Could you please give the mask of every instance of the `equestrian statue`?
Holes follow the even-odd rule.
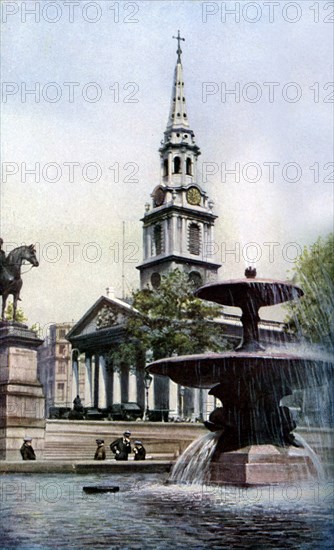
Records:
[[[30,263],[32,267],[37,267],[39,263],[36,256],[36,251],[34,245],[23,245],[18,247],[13,250],[6,256],[5,252],[2,249],[3,241],[0,237],[0,295],[2,295],[2,313],[1,317],[2,321],[5,321],[5,316],[6,302],[9,295],[13,295],[13,320],[16,321],[17,303],[20,298],[20,292],[23,282],[21,276],[21,267],[24,261]]]

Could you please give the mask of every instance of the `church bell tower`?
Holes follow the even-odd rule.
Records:
[[[213,212],[213,203],[198,182],[197,171],[197,161],[201,151],[195,141],[195,135],[189,124],[185,96],[180,43],[182,39],[178,30],[177,42],[178,40],[177,61],[175,69],[169,118],[159,152],[161,161],[160,182],[153,190],[151,204],[146,204],[143,221],[143,236],[144,260],[139,266],[141,288],[151,287],[155,288],[160,285],[161,276],[177,268],[187,273],[196,286],[216,280],[219,265],[213,261],[214,237],[214,224],[217,217]]]

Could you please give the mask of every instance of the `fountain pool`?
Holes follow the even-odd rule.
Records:
[[[292,483],[279,486],[268,486],[247,488],[199,485],[189,486],[165,484],[166,478],[160,474],[129,476],[92,475],[84,476],[67,474],[59,475],[27,475],[12,474],[0,476],[1,529],[0,549],[45,550],[82,550],[88,548],[121,550],[166,550],[178,548],[190,550],[213,549],[289,549],[318,550],[331,547],[333,536],[331,529],[333,513],[333,483],[308,482],[303,484]],[[119,484],[121,492],[114,494],[87,495],[81,490],[85,484]]]

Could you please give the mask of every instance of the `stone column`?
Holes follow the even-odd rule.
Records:
[[[144,410],[146,406],[145,399],[145,386],[144,381],[145,371],[146,359],[145,354],[142,350],[138,350],[136,357],[136,401],[140,407]]]
[[[200,417],[200,389],[196,388],[195,390],[194,388],[194,409],[193,416],[192,420],[196,420],[195,419]]]
[[[121,393],[120,384],[121,386],[120,379],[120,374],[118,371],[113,373],[113,378],[114,394],[114,398],[113,402],[116,403],[120,403],[121,401]]]
[[[0,323],[0,460],[22,460],[19,450],[23,442],[23,438],[28,435],[33,438],[33,446],[38,460],[43,458],[45,430],[45,400],[42,387],[37,377],[37,349],[43,342],[33,331],[29,330],[27,326],[16,322]]]
[[[107,377],[106,384],[106,398],[107,404],[106,402],[107,407],[109,407],[113,404],[114,394],[114,375],[113,362],[109,359],[107,360],[106,361],[106,373]]]
[[[137,378],[135,374],[130,373],[129,378],[129,401],[132,402],[137,402]]]
[[[166,219],[164,223],[165,232],[164,247],[166,255],[171,253],[170,246],[170,219]]]
[[[79,396],[79,374],[78,370],[79,366],[79,359],[77,354],[78,353],[73,350],[72,351],[72,375],[71,396],[71,405],[70,405],[72,408],[73,401],[78,394]]]
[[[147,250],[148,248],[147,258],[149,258],[153,256],[153,252],[152,247],[153,249],[152,243],[153,245],[152,234],[152,227],[150,226],[148,227],[147,228]]]
[[[187,254],[189,251],[188,252],[187,242],[188,238],[187,233],[187,220],[184,218],[182,218],[182,224],[181,243],[181,251],[183,254]]]
[[[93,404],[94,408],[98,408],[99,398],[99,355],[95,353],[94,358],[94,374],[93,385],[94,389],[93,393],[94,397]]]
[[[154,400],[154,408],[162,412],[165,417],[168,416],[169,408],[169,379],[166,377],[155,375],[153,380]]]
[[[121,384],[121,402],[126,404],[129,400],[129,368],[127,364],[123,363],[121,366],[120,378]]]
[[[184,393],[184,413],[185,419],[190,418],[193,416],[194,412],[194,392],[193,388],[187,388],[186,386]]]
[[[171,185],[172,183],[173,162],[173,156],[172,151],[169,151],[168,154],[168,185]]]
[[[107,378],[106,369],[106,365],[104,357],[101,354],[99,357],[99,381],[98,402],[98,407],[101,408],[106,408],[107,406],[106,389],[106,376]]]
[[[85,407],[92,407],[93,401],[93,397],[92,376],[92,361],[91,356],[86,353],[85,362],[85,403],[84,401]]]
[[[171,381],[170,384],[170,400],[169,404],[170,412],[170,416],[176,417],[179,416],[178,392],[178,386],[175,382]]]

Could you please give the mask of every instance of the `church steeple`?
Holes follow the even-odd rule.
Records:
[[[197,160],[200,154],[200,150],[195,141],[195,135],[189,124],[186,102],[180,42],[185,40],[178,30],[177,42],[177,61],[175,66],[170,110],[167,125],[159,151],[161,162],[160,182],[154,189],[152,195],[152,210],[150,204],[146,204],[143,233],[144,239],[144,261],[138,268],[141,273],[141,288],[148,285],[157,286],[161,275],[177,267],[189,273],[190,278],[200,284],[216,278],[217,270],[221,265],[212,262],[213,227],[216,216],[212,213],[213,201],[209,201],[206,193],[197,182]]]
[[[170,110],[167,126],[167,132],[170,130],[182,127],[185,129],[189,128],[187,113],[186,102],[184,91],[184,87],[183,70],[181,58],[182,51],[180,47],[180,41],[185,39],[180,37],[180,31],[178,31],[178,36],[174,37],[178,40],[177,56],[177,61],[174,73],[174,78]]]
[[[177,62],[175,67],[169,116],[166,129],[164,133],[164,137],[159,150],[161,157],[161,174],[162,182],[169,185],[173,185],[183,183],[190,183],[196,180],[196,171],[197,159],[200,154],[200,150],[195,141],[195,134],[190,128],[187,111],[182,63],[181,58],[182,51],[180,47],[180,41],[185,39],[180,37],[180,31],[178,31],[178,37],[172,37],[178,39],[177,58]]]

